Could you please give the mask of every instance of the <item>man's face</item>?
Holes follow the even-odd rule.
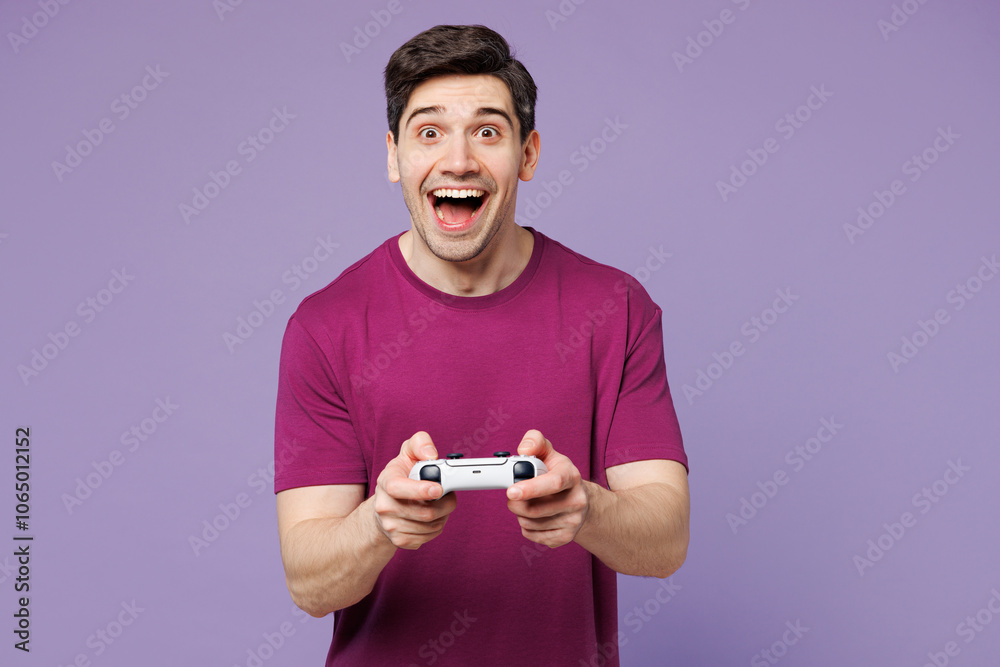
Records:
[[[398,145],[389,132],[387,136],[389,177],[394,182],[401,182],[404,199],[416,231],[433,254],[446,261],[459,262],[478,257],[505,224],[513,225],[518,179],[531,180],[538,157],[538,133],[533,131],[523,147],[519,138],[520,130],[509,91],[502,81],[490,75],[448,75],[425,80],[413,90],[400,120]]]

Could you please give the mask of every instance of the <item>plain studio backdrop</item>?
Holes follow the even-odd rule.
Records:
[[[539,85],[540,166],[518,192],[517,219],[591,258],[632,273],[662,308],[667,372],[691,464],[692,536],[688,561],[669,581],[620,576],[618,651],[627,665],[985,665],[1000,656],[1000,570],[997,502],[1000,294],[997,195],[1000,7],[989,0],[620,2],[563,0],[462,3],[403,0],[342,3],[209,0],[163,3],[18,0],[0,4],[2,90],[0,257],[1,504],[0,615],[5,618],[0,663],[29,665],[319,665],[328,649],[332,618],[308,619],[290,602],[281,570],[271,478],[276,369],[285,323],[300,301],[410,223],[398,186],[386,180],[383,69],[391,52],[418,32],[440,23],[485,23],[507,37]],[[30,427],[30,505],[25,529],[16,528],[15,431]],[[14,537],[30,536],[29,592],[19,592]],[[29,596],[30,654],[15,649],[20,597]]]

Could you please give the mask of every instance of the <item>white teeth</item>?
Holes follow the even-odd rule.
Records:
[[[436,196],[441,197],[457,198],[480,197],[484,196],[485,191],[474,189],[438,189],[431,192]]]
[[[435,197],[459,198],[482,197],[486,194],[485,191],[476,189],[461,189],[440,188],[431,192]],[[443,213],[440,206],[434,206],[435,213],[441,221],[445,220]]]

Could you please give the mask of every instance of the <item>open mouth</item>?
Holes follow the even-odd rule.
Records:
[[[430,191],[428,198],[436,216],[443,225],[451,227],[463,227],[468,225],[477,217],[489,195],[486,191],[478,189],[462,189],[441,188]]]

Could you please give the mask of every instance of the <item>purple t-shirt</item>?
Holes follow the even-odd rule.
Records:
[[[275,492],[310,485],[367,484],[370,497],[376,478],[406,440],[421,429],[430,435],[441,455],[459,451],[467,457],[488,457],[498,450],[514,452],[526,430],[537,429],[577,466],[584,478],[607,487],[606,467],[647,459],[687,461],[665,374],[660,310],[631,275],[581,256],[530,227],[535,240],[529,263],[513,283],[492,295],[455,297],[423,283],[408,267],[394,236],[342,273],[333,283],[306,298],[290,319],[282,345],[277,403]],[[457,505],[440,536],[416,550],[397,550],[368,597],[336,614],[328,665],[618,665],[616,573],[574,542],[552,550],[524,538],[502,490],[457,492]]]

